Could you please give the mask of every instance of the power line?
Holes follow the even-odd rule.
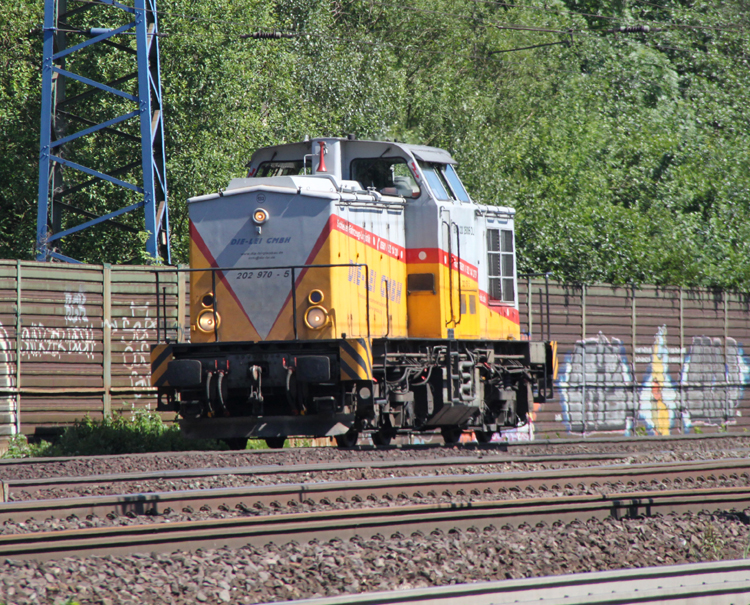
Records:
[[[472,2],[477,3],[490,4],[510,8],[515,8],[535,10],[560,15],[569,14],[606,20],[620,20],[620,17],[612,17],[574,11],[570,9],[567,9],[566,13],[561,12],[558,10],[545,7],[539,7],[527,5],[521,5],[505,3],[495,0],[469,0]]]
[[[498,29],[530,31],[545,33],[557,33],[566,35],[580,32],[573,32],[570,30],[561,30],[521,25],[502,24],[491,21],[475,15],[465,15],[427,9],[423,9],[402,4],[392,5],[376,0],[368,0],[372,3],[391,8],[395,8],[401,10],[409,10],[414,12],[430,14],[435,14],[446,17],[451,17],[482,22]]]
[[[662,31],[669,29],[686,29],[724,31],[736,31],[736,29],[745,29],[742,25],[730,24],[719,27],[687,25],[653,22],[662,29],[658,29],[647,26],[622,26],[630,29],[630,31],[615,28],[604,30],[595,28],[587,29],[557,29],[518,24],[498,23],[478,16],[444,12],[400,4],[391,4],[378,0],[368,0],[372,3],[388,8],[476,21],[501,30],[528,31],[538,33],[554,33],[568,36],[592,33],[636,33],[636,28],[649,28],[651,32]],[[191,15],[184,13],[158,11],[158,15],[176,17],[191,21],[211,23],[236,28],[250,29],[257,25],[242,22]],[[308,35],[321,35],[302,32],[258,32],[251,34],[243,34],[241,38],[268,39],[292,38]],[[501,2],[497,0],[469,0],[473,2],[490,4],[512,8],[521,8],[538,10],[560,15],[566,14],[552,9],[527,6]],[[568,14],[612,20],[619,20],[615,17],[609,17],[567,10]],[[97,0],[70,0],[83,4],[103,6],[113,8],[113,5]],[[131,9],[152,12],[150,8],[143,9]],[[649,33],[646,29],[637,33]],[[644,0],[637,1],[650,4]]]
[[[558,42],[548,43],[534,45],[503,50],[490,51],[486,55],[492,55],[496,54],[526,50],[549,46],[560,45],[569,45],[570,43],[568,40]]]

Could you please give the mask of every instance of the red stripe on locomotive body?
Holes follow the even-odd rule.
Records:
[[[390,257],[404,262],[406,257],[406,251],[404,247],[398,245],[338,216],[331,216],[332,228],[351,237],[356,240]]]
[[[311,264],[323,246],[331,231],[333,220],[335,217],[331,216],[324,226],[304,264],[309,265]],[[292,297],[292,292],[290,291],[280,308],[276,317],[272,323],[272,329],[275,327],[282,313],[289,303]],[[299,287],[308,269],[302,269],[296,278],[294,286],[295,290]]]
[[[191,220],[189,220],[189,231],[191,240],[213,268],[218,268],[217,262],[213,256]],[[217,271],[220,282],[225,286],[227,290],[232,296],[253,330],[257,331],[240,301],[237,295],[230,285],[222,271]],[[216,296],[215,291],[213,296]]]
[[[448,268],[448,253],[438,248],[411,248],[406,250],[406,263],[411,264],[439,264]],[[490,302],[487,291],[479,289],[479,302],[490,310],[515,323],[520,325],[519,311],[515,307],[499,302]],[[461,275],[469,278],[478,283],[478,268],[455,255],[451,255],[451,269],[458,269]]]
[[[446,267],[449,266],[448,259],[449,253],[437,248],[415,248],[406,250],[406,262],[410,264],[440,264]],[[478,281],[478,271],[477,267],[454,254],[450,254],[450,268],[457,270],[463,275],[475,281]]]
[[[498,302],[496,303],[490,303],[487,292],[479,290],[479,301],[492,312],[497,313],[508,319],[514,323],[520,325],[520,319],[519,310],[507,304]]]

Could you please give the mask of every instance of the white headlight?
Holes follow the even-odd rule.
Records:
[[[199,314],[197,321],[197,325],[200,330],[204,332],[213,332],[215,328],[220,324],[220,318],[217,312],[216,314],[211,310],[207,309]]]
[[[305,322],[308,327],[312,329],[319,329],[326,325],[328,321],[328,312],[322,306],[315,306],[308,309],[305,315]]]

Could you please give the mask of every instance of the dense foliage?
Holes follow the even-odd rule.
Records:
[[[3,458],[45,457],[52,456],[109,455],[150,452],[227,449],[225,443],[215,440],[188,440],[183,437],[177,424],[168,425],[164,423],[159,415],[148,410],[133,410],[130,414],[106,416],[102,421],[94,420],[87,416],[65,429],[60,437],[53,442],[44,441],[31,443],[22,435],[13,438]]]
[[[476,198],[486,203],[516,207],[520,270],[551,273],[567,281],[704,285],[750,288],[750,102],[750,6],[746,0],[717,3],[694,0],[430,0],[292,0],[271,3],[254,0],[160,0],[161,45],[174,254],[186,261],[186,197],[223,188],[230,177],[242,175],[245,163],[256,146],[322,135],[390,138],[447,147],[460,162],[463,178]],[[41,46],[39,31],[43,10],[41,0],[20,0],[0,11],[0,258],[30,258],[35,231]],[[92,262],[138,260],[137,238],[111,227],[64,241],[65,251]],[[125,195],[99,186],[82,192],[68,203],[98,211],[129,202]],[[76,152],[113,166],[125,165],[127,146],[112,136]],[[91,52],[81,69],[99,69],[112,79],[127,72],[126,59]],[[101,119],[124,109],[98,96],[87,101],[86,112]],[[242,34],[258,31],[296,31],[296,38],[270,41],[243,39]],[[79,18],[81,28],[93,18],[91,10]],[[141,228],[138,215],[122,221]],[[67,225],[83,220],[70,213]]]

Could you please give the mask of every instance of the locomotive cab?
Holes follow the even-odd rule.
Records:
[[[520,339],[512,208],[477,205],[463,186],[450,153],[437,148],[389,142],[326,138],[259,149],[247,164],[248,176],[232,180],[225,191],[189,199],[191,342],[156,345],[152,354],[152,383],[159,388],[161,408],[178,410],[185,435],[240,440],[258,436],[277,446],[289,435],[335,436],[342,446],[352,444],[360,433],[369,433],[376,443],[387,443],[395,434],[441,430],[446,441],[455,441],[463,428],[472,428],[480,439],[487,439],[496,431],[526,423],[534,402],[548,395],[552,362],[549,344]]]

